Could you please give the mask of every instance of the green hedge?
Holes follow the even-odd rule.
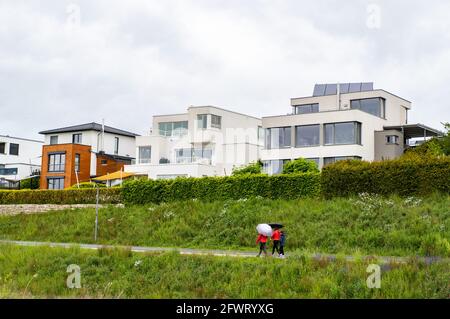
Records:
[[[377,162],[351,161],[343,161],[324,167],[322,171],[321,184],[323,195],[328,198],[336,196],[349,196],[365,192],[386,195],[397,194],[401,196],[420,195],[425,195],[435,192],[450,193],[450,157],[433,158],[421,158],[401,159]]]
[[[231,199],[239,199],[259,196],[272,199],[281,198],[291,199],[306,196],[316,196],[320,194],[320,174],[314,173],[308,173],[304,174],[282,175],[273,176],[261,175],[232,176],[224,177],[184,178],[179,178],[172,180],[134,180],[125,182],[123,188],[123,198],[126,203],[139,204],[167,202],[190,199],[196,199],[208,201]]]
[[[71,189],[65,190],[28,190],[6,191],[0,191],[0,204],[94,204],[96,201],[96,189],[81,189],[77,190]],[[100,189],[99,202],[105,204],[121,203],[122,199],[121,188],[109,188],[107,189]]]

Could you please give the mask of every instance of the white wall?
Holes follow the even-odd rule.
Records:
[[[0,143],[6,143],[5,148],[5,153],[0,155],[0,164],[5,165],[5,168],[18,168],[18,175],[0,175],[0,178],[18,180],[30,176],[32,167],[33,170],[40,168],[43,142],[0,135]],[[10,143],[19,144],[19,156],[9,154]]]
[[[184,114],[180,114],[156,116],[153,119],[153,136],[141,137],[136,138],[136,163],[139,163],[139,146],[151,146],[151,165],[158,165],[161,157],[164,157],[170,160],[172,165],[176,165],[176,157],[175,150],[182,148],[208,148],[213,150],[211,167],[213,166],[212,170],[207,171],[208,174],[219,175],[230,174],[234,167],[245,165],[259,159],[259,153],[263,146],[263,139],[258,139],[258,126],[262,126],[261,120],[257,118],[211,106],[206,106],[202,107],[189,107],[188,112]],[[164,122],[177,122],[180,121],[188,121],[188,133],[183,136],[175,136],[169,137],[163,136],[159,136],[159,123]],[[207,114],[208,118],[207,129],[198,128],[197,117],[198,114]],[[221,129],[217,128],[211,127],[211,114],[216,115],[221,117]],[[185,166],[181,166],[181,170],[189,171],[188,175],[192,174],[201,175],[199,171],[191,172],[191,167]],[[136,165],[132,167],[141,173],[145,166],[138,168],[137,169]]]
[[[50,136],[58,136],[58,144],[71,144],[73,134],[82,134],[82,144],[91,146],[93,152],[97,152],[101,150],[102,144],[101,138],[102,133],[93,130],[89,131],[71,132],[63,133],[49,134],[45,135],[45,143],[46,145],[50,144]],[[105,132],[104,151],[108,154],[114,154],[114,149],[115,137],[119,137],[119,149],[118,155],[123,156],[134,157],[135,153],[135,138],[131,137],[113,134]]]
[[[322,124],[320,130],[322,145],[310,147],[293,147],[281,149],[261,150],[261,160],[294,159],[301,157],[306,158],[321,158],[321,163],[324,157],[353,156],[359,156],[364,160],[371,161],[375,160],[375,131],[380,131],[385,126],[406,124],[406,109],[411,109],[411,103],[387,92],[382,90],[373,90],[375,91],[341,94],[341,110],[339,111],[338,103],[336,95],[331,96],[300,98],[291,100],[291,105],[298,105],[312,103],[319,103],[319,112],[306,114],[274,116],[270,117],[263,117],[262,122],[264,128],[277,127],[284,127],[291,126],[294,131],[296,125]],[[323,128],[323,124],[328,123],[343,122],[356,121],[361,123],[361,145],[323,145],[324,135]],[[367,113],[360,110],[354,110],[350,109],[350,100],[354,99],[371,98],[373,97],[381,97],[385,99],[386,113],[384,119]],[[290,142],[295,146],[295,139]]]

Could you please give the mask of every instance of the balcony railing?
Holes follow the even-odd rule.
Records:
[[[178,129],[170,130],[171,131],[163,130],[158,130],[160,136],[169,137],[180,137],[188,134],[188,129],[184,128],[176,128]]]

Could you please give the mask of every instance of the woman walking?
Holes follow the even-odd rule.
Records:
[[[260,250],[258,255],[256,256],[258,257],[262,257],[261,254],[263,251],[264,253],[264,254],[267,258],[267,254],[266,245],[268,237],[264,235],[260,234],[259,234],[257,238],[256,243],[257,245],[259,242],[260,248]]]
[[[274,255],[275,251],[275,249],[280,257],[280,251],[279,247],[280,243],[280,231],[277,227],[273,232],[271,237],[273,241],[272,256]]]

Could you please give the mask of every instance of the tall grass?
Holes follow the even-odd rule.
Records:
[[[264,222],[280,222],[286,225],[287,241],[286,251],[300,249],[314,252],[333,253],[388,255],[425,255],[450,257],[450,195],[436,195],[423,198],[402,198],[396,197],[386,198],[364,195],[348,199],[337,198],[330,200],[307,199],[291,200],[272,200],[257,198],[245,200],[233,200],[208,203],[193,200],[159,205],[136,206],[121,208],[112,206],[101,209],[99,215],[99,243],[110,244],[180,247],[241,249],[255,249],[256,224]],[[5,239],[86,243],[93,243],[95,209],[79,209],[75,210],[32,215],[4,216],[0,218],[0,238]]]
[[[284,260],[268,258],[240,258],[197,256],[181,256],[175,253],[152,255],[133,254],[125,250],[82,251],[78,249],[69,249],[34,247],[16,247],[2,245],[0,251],[0,297],[7,298],[66,298],[70,297],[89,298],[268,298],[450,298],[449,276],[449,264],[435,264],[428,266],[418,263],[403,265],[389,265],[382,268],[380,289],[369,289],[366,285],[367,274],[367,264],[362,262],[348,263],[341,261],[329,263],[322,261],[312,261],[299,255]],[[67,268],[70,264],[79,265],[81,270],[81,289],[66,288]]]

